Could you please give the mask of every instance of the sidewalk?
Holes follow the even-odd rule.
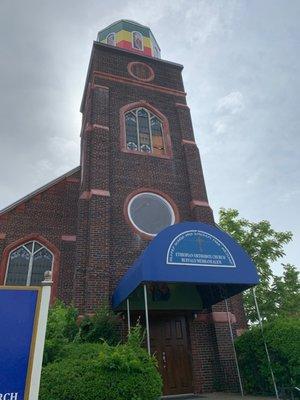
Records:
[[[235,393],[232,394],[228,393],[224,393],[218,392],[220,393],[213,393],[202,395],[198,398],[199,399],[219,400],[237,400],[241,399],[250,400],[273,400],[277,398],[275,397],[271,397],[257,396],[247,395],[243,397],[239,394]],[[198,400],[197,399],[197,397],[193,399]]]

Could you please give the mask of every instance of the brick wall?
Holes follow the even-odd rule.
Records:
[[[58,278],[57,291],[56,295],[65,301],[70,302],[73,296],[73,288],[74,266],[75,262],[74,253],[74,240],[76,236],[76,227],[77,207],[79,188],[79,178],[80,172],[76,171],[74,174],[65,178],[41,192],[29,198],[25,201],[5,213],[0,215],[0,243],[0,255],[2,255],[0,267],[0,285],[4,283],[5,272],[7,263],[7,258],[3,251],[17,241],[26,240],[37,237],[37,240],[43,240],[43,238],[52,244],[59,254]]]

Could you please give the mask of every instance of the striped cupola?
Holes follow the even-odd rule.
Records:
[[[140,24],[134,21],[126,20],[120,20],[99,31],[97,38],[97,41],[113,46],[125,49],[134,52],[157,58],[161,58],[160,49],[149,27]]]

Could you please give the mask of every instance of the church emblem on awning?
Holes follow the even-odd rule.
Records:
[[[166,263],[169,265],[205,266],[218,267],[235,267],[235,261],[228,249],[219,239],[212,235],[201,230],[189,230],[181,233],[173,239],[168,249]]]

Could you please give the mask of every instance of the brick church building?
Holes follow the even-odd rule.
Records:
[[[191,118],[182,79],[182,65],[161,59],[159,47],[150,29],[133,21],[121,20],[100,31],[93,45],[81,106],[82,117],[80,165],[6,208],[0,212],[0,285],[38,285],[43,279],[44,272],[51,269],[53,278],[52,299],[58,298],[69,304],[73,302],[81,313],[92,312],[101,304],[110,304],[125,315],[130,305],[133,315],[143,314],[145,308],[141,288],[143,284],[149,299],[150,348],[156,353],[164,381],[164,394],[202,393],[218,390],[238,390],[238,381],[228,320],[228,315],[235,336],[247,328],[240,291],[257,283],[257,277],[246,278],[242,268],[249,261],[235,243],[215,226],[213,214],[208,201],[198,148],[194,136]],[[172,250],[171,246],[182,246],[186,241],[178,239],[184,229],[184,235],[196,235],[192,246],[198,246],[191,259],[187,250]],[[217,289],[221,284],[228,289],[226,306]],[[210,247],[215,253],[203,256],[207,240],[211,240]],[[218,269],[214,263],[222,263],[226,258],[231,259]],[[165,264],[164,245],[168,250],[168,260]],[[211,261],[204,262],[198,257],[205,257]]]

